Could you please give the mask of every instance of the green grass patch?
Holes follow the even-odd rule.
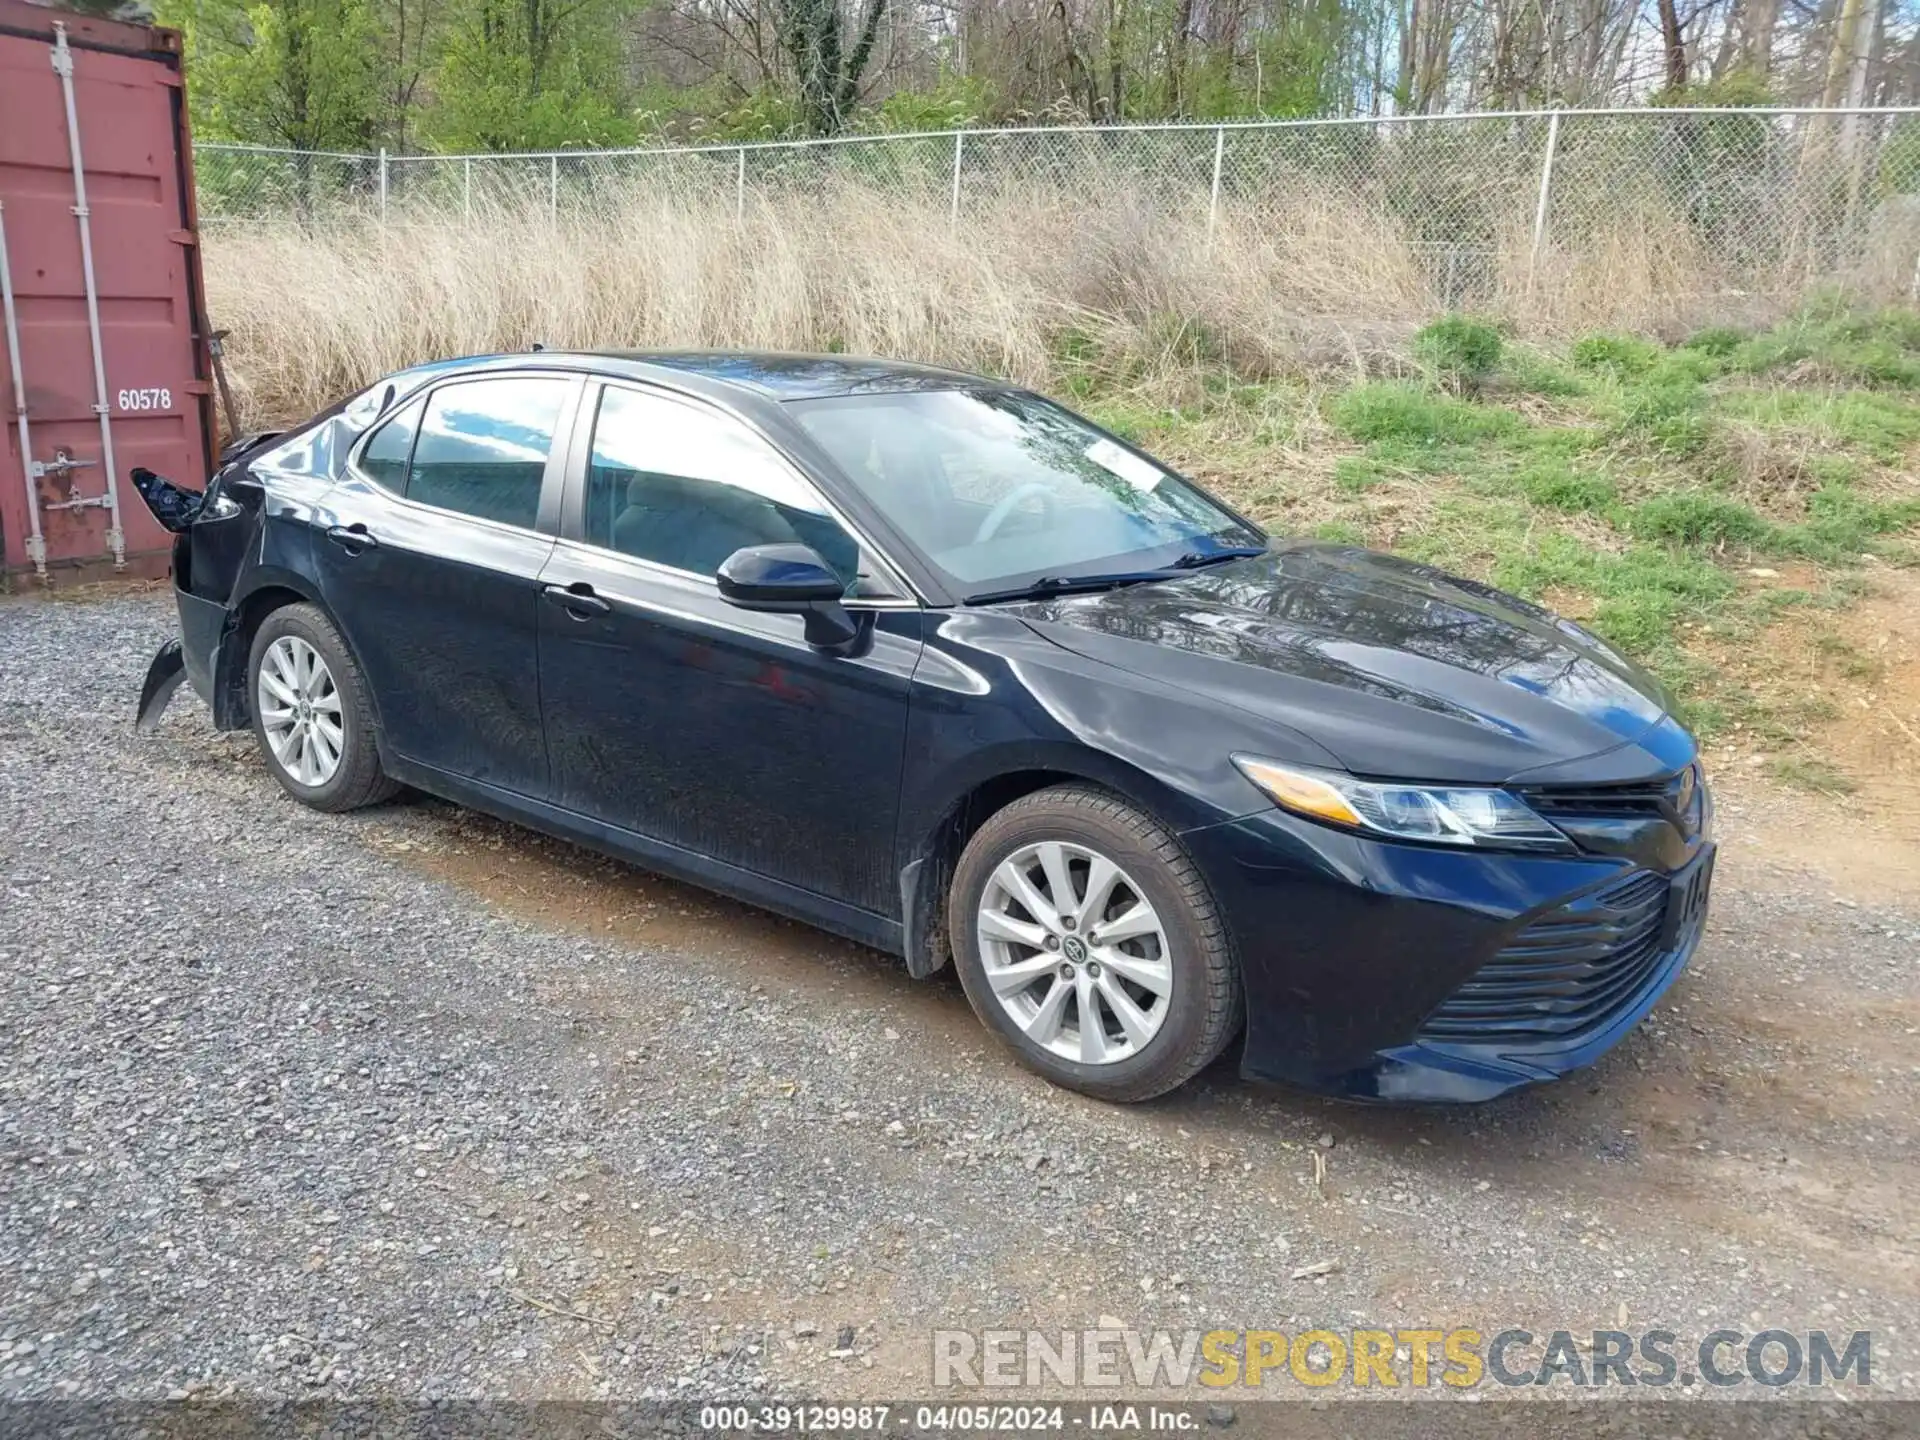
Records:
[[[1861,556],[1920,564],[1920,489],[1911,482],[1920,446],[1920,360],[1920,314],[1863,315],[1828,306],[1758,334],[1722,327],[1698,332],[1673,348],[1631,335],[1589,335],[1560,353],[1506,342],[1491,325],[1448,315],[1419,333],[1411,347],[1420,377],[1355,383],[1319,399],[1310,378],[1253,382],[1220,368],[1204,374],[1179,407],[1153,402],[1154,387],[1135,379],[1101,389],[1086,407],[1100,423],[1135,442],[1207,458],[1209,474],[1241,475],[1226,488],[1254,514],[1312,516],[1295,524],[1337,544],[1389,543],[1397,553],[1561,607],[1668,684],[1683,718],[1705,735],[1724,731],[1799,756],[1827,698],[1816,678],[1795,689],[1764,670],[1769,628],[1795,616],[1796,634],[1859,597]],[[1826,681],[1870,681],[1864,653],[1816,648]],[[1358,448],[1327,465],[1300,462],[1324,446],[1325,425]],[[1096,343],[1085,338],[1061,345],[1087,373],[1107,374]],[[1809,570],[1804,584],[1745,571],[1784,559]],[[1816,765],[1801,778],[1811,786],[1834,784]]]
[[[1920,406],[1901,396],[1859,391],[1796,390],[1778,387],[1764,390],[1732,390],[1717,397],[1716,408],[1722,414],[1769,430],[1799,432],[1811,442],[1853,448],[1881,464],[1902,464],[1910,447],[1920,440]]]
[[[1891,310],[1869,312],[1817,306],[1771,330],[1745,339],[1724,354],[1726,365],[1733,371],[1757,376],[1804,366],[1857,385],[1904,390],[1920,388],[1920,316],[1909,311]]]
[[[1620,434],[1645,441],[1669,453],[1692,454],[1706,435],[1702,411],[1707,397],[1702,381],[1680,369],[1663,369],[1647,373],[1636,382],[1621,387],[1615,400],[1615,430]]]
[[[1606,551],[1563,532],[1549,532],[1497,560],[1492,576],[1495,583],[1533,600],[1561,588],[1594,596],[1596,603],[1591,626],[1598,634],[1645,660],[1659,662],[1673,643],[1675,623],[1684,616],[1703,613],[1714,603],[1732,595],[1738,587],[1731,576],[1704,554],[1678,547],[1635,545],[1620,551]]]
[[[1920,523],[1920,499],[1881,501],[1864,498],[1845,485],[1829,484],[1816,491],[1808,500],[1808,519],[1800,524],[1780,528],[1776,544],[1780,550],[1833,564],[1844,563],[1865,554],[1879,552],[1881,538]]]
[[[1746,505],[1724,496],[1702,491],[1679,491],[1656,495],[1630,508],[1625,514],[1627,531],[1640,538],[1698,545],[1719,545],[1729,541],[1760,548],[1776,538],[1773,525]]]
[[[1194,415],[1180,408],[1148,405],[1121,399],[1112,399],[1087,406],[1085,412],[1096,424],[1131,443],[1138,445],[1154,437],[1176,431],[1193,420]]]
[[[1652,369],[1663,357],[1658,345],[1637,338],[1612,335],[1592,335],[1575,342],[1568,355],[1576,368],[1586,371],[1608,373],[1619,379],[1629,379],[1643,375]]]
[[[1608,477],[1595,471],[1581,469],[1563,461],[1548,459],[1535,462],[1521,469],[1514,477],[1515,486],[1533,505],[1569,512],[1603,512],[1616,502],[1618,493],[1616,484]]]
[[[1370,445],[1361,455],[1341,457],[1334,467],[1334,480],[1339,488],[1350,493],[1360,492],[1388,480],[1462,473],[1480,462],[1480,453],[1475,447],[1451,444],[1431,445],[1400,440],[1384,440]]]
[[[1490,325],[1458,314],[1445,316],[1420,330],[1414,338],[1413,349],[1415,358],[1432,376],[1462,393],[1475,393],[1494,376],[1501,364],[1503,341],[1498,330]]]
[[[1503,440],[1502,449],[1516,457],[1530,460],[1569,462],[1607,446],[1607,434],[1598,427],[1573,424],[1529,426]]]
[[[1662,460],[1688,460],[1704,452],[1712,435],[1710,412],[1712,398],[1707,383],[1714,362],[1706,355],[1674,351],[1643,365],[1598,366],[1589,383],[1583,408],[1597,421],[1607,442],[1643,451]]]
[[[1735,354],[1747,340],[1747,333],[1728,327],[1715,327],[1701,330],[1688,337],[1682,348],[1704,354],[1718,360],[1723,360]]]
[[[1589,381],[1559,361],[1538,351],[1509,348],[1501,365],[1500,378],[1505,388],[1516,393],[1531,394],[1554,398],[1568,398],[1583,395],[1591,389]]]
[[[1624,511],[1626,529],[1638,538],[1712,547],[1739,545],[1764,554],[1802,557],[1830,564],[1845,564],[1877,550],[1881,538],[1920,523],[1920,500],[1878,501],[1860,496],[1844,484],[1830,484],[1814,492],[1807,500],[1807,519],[1785,524],[1771,521],[1735,499],[1708,491],[1675,491],[1653,496]]]
[[[1772,757],[1767,764],[1768,771],[1775,779],[1799,789],[1831,796],[1845,796],[1858,789],[1856,782],[1825,760],[1812,756],[1786,755]]]
[[[1401,538],[1396,550],[1405,556],[1456,573],[1477,576],[1487,574],[1499,557],[1525,544],[1533,519],[1531,508],[1513,498],[1448,491],[1433,508],[1431,518]]]
[[[1523,425],[1517,414],[1434,392],[1425,386],[1404,382],[1377,382],[1356,386],[1335,398],[1330,407],[1330,419],[1351,437],[1364,442],[1396,442],[1403,445],[1463,445],[1515,433]]]

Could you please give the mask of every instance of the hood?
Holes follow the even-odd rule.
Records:
[[[1150,676],[1305,734],[1357,775],[1460,781],[1630,780],[1670,772],[1692,756],[1692,741],[1672,718],[1659,683],[1597,638],[1526,601],[1416,563],[1357,548],[1299,542],[1173,580],[1033,603],[1018,613],[1046,639],[1077,654]]]

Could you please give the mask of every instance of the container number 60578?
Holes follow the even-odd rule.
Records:
[[[118,407],[124,411],[143,411],[168,410],[172,408],[172,398],[170,389],[162,387],[123,389],[118,392]]]

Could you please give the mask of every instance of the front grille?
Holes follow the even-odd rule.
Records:
[[[1540,814],[1588,817],[1664,817],[1662,806],[1668,783],[1665,779],[1631,784],[1576,787],[1564,786],[1526,788],[1522,793],[1530,805]]]
[[[1421,1025],[1421,1039],[1456,1041],[1540,1041],[1570,1036],[1599,1024],[1634,995],[1659,964],[1669,885],[1668,878],[1641,870],[1600,891],[1575,899],[1532,922],[1444,1003]]]
[[[1548,818],[1625,819],[1665,819],[1689,838],[1700,829],[1705,782],[1696,763],[1673,774],[1650,781],[1597,785],[1550,785],[1522,787],[1520,793],[1536,812]]]

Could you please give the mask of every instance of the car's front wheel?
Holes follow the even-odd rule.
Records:
[[[260,625],[250,649],[249,676],[254,732],[269,769],[285,790],[302,803],[325,812],[343,812],[389,798],[397,788],[380,770],[371,708],[363,678],[332,622],[317,606],[302,603],[275,610]]]
[[[1173,833],[1111,793],[1084,786],[1060,786],[1029,795],[991,816],[963,850],[949,898],[949,927],[961,980],[976,1013],[1028,1067],[1063,1086],[1109,1100],[1140,1101],[1174,1089],[1211,1062],[1237,1032],[1241,1015],[1240,982],[1230,940],[1204,879]]]

